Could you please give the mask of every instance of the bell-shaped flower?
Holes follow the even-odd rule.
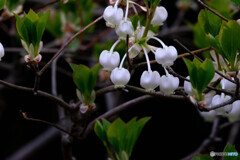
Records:
[[[216,112],[213,110],[208,111],[210,112],[200,112],[200,114],[203,118],[205,121],[209,122],[213,122],[214,119],[216,115]]]
[[[184,90],[188,95],[192,95],[193,94],[192,91],[192,87],[191,82],[187,81],[184,81]],[[189,80],[191,78],[188,76],[185,78]]]
[[[221,85],[225,84],[223,85],[225,85],[225,89],[233,91],[236,89],[236,84],[224,78],[221,80]],[[234,80],[234,78],[231,79]]]
[[[100,64],[104,67],[104,70],[111,71],[119,65],[120,61],[120,57],[118,52],[112,52],[112,53],[106,50],[104,50],[100,55],[99,60]]]
[[[174,91],[178,88],[179,84],[179,78],[177,77],[172,76],[174,75],[168,74],[167,75],[163,75],[160,79],[160,91],[161,91],[165,94],[163,95],[168,95],[173,94]]]
[[[166,9],[164,8],[166,7],[159,6],[161,7],[157,7],[151,23],[153,26],[159,26],[163,25],[163,22],[166,21],[167,17],[168,17],[168,13]]]
[[[215,95],[212,99],[211,107],[213,107],[221,104],[231,99],[231,97],[230,96],[226,96],[223,94],[221,95]],[[231,112],[232,108],[232,104],[227,104],[229,105],[226,105],[222,107],[215,109],[215,110],[218,116],[219,115],[227,115],[225,114]]]
[[[106,23],[107,26],[113,28],[114,28],[119,25],[120,22],[123,18],[123,10],[120,8],[116,8],[112,6],[107,6],[109,7],[106,7],[105,11],[104,9],[103,18],[105,19]]]
[[[121,20],[119,24],[116,29],[116,33],[119,37],[121,39],[125,40],[127,35],[131,36],[134,32],[133,26],[131,21],[127,20]]]
[[[172,46],[168,46],[170,47],[159,48],[157,49],[155,54],[155,58],[157,62],[158,63],[162,65],[163,67],[168,66],[174,65],[173,64],[174,62],[177,58],[178,54],[176,48]]]
[[[2,44],[0,42],[0,61],[1,59],[5,54],[4,48]]]
[[[159,86],[160,78],[160,74],[156,71],[144,71],[141,76],[140,81],[140,85],[148,92],[153,92],[155,88],[157,88]]]
[[[116,68],[112,70],[110,78],[111,78],[111,80],[117,89],[118,88],[124,88],[127,83],[129,82],[130,78],[130,73],[127,69],[123,68],[116,67]]]
[[[228,114],[228,118],[230,122],[233,122],[239,120],[240,116],[240,100],[235,101],[232,105],[232,109],[230,113]]]

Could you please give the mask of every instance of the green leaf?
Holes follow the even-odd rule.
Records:
[[[136,30],[138,26],[138,21],[140,21],[140,18],[138,14],[136,14],[130,18],[133,26],[134,30]]]
[[[107,142],[106,135],[106,133],[101,123],[99,122],[101,121],[96,121],[94,126],[94,130],[97,136],[99,137],[101,141],[106,142]]]
[[[29,44],[29,42],[28,31],[25,25],[24,23],[23,25],[23,22],[21,18],[16,14],[14,14],[16,19],[16,25],[17,31],[21,38],[22,39],[27,43],[28,46]]]
[[[5,5],[6,0],[0,0],[0,10],[2,10]]]
[[[76,69],[74,73],[73,71],[73,79],[75,84],[80,91],[82,95],[83,93],[84,97],[85,95],[90,96],[91,93],[89,89],[88,88],[89,80],[91,76],[91,72],[89,68],[84,65],[79,65]]]
[[[201,11],[198,16],[198,21],[201,27],[206,34],[207,34],[211,33],[210,34],[215,37],[219,33],[221,26],[222,21],[220,17],[217,16],[210,11],[206,10],[201,10]]]
[[[230,155],[224,156],[224,160],[239,160],[240,159],[240,155],[238,155],[238,153],[234,145],[228,144],[227,144],[224,149],[224,152],[228,153]]]
[[[240,1],[238,0],[230,0],[237,5],[239,8],[240,6]]]
[[[70,66],[73,71],[74,72],[75,72],[78,66],[78,65],[71,63],[70,62]]]
[[[221,44],[223,50],[227,60],[228,60],[233,70],[235,67],[235,60],[237,55],[237,51],[239,51],[240,47],[240,25],[235,21],[229,21],[227,24],[222,27],[220,32],[219,35],[219,40]]]
[[[89,87],[90,92],[93,90],[96,84],[97,79],[99,71],[101,67],[101,66],[99,63],[95,65],[91,70],[91,74],[88,85]]]
[[[48,12],[44,14],[44,15],[39,18],[38,22],[36,27],[38,28],[36,28],[37,32],[37,44],[39,44],[40,40],[41,42],[42,36],[43,34],[47,23],[50,15],[50,14],[49,10]]]
[[[130,156],[135,145],[137,140],[139,137],[141,133],[143,128],[147,122],[152,118],[148,117],[145,117],[136,121],[137,118],[136,117],[134,118],[126,124],[127,130],[126,141],[126,145],[125,149],[128,155]]]
[[[213,9],[218,12],[225,17],[229,19],[232,19],[233,13],[231,7],[231,3],[230,5],[229,0],[213,0],[211,1],[206,1],[206,4]]]
[[[214,66],[211,60],[206,60],[202,63],[197,59],[195,57],[192,63],[190,60],[184,59],[184,61],[188,69],[189,74],[192,87],[198,92],[196,93],[194,93],[198,101],[202,100],[201,97],[203,91],[208,85],[211,81],[214,76],[215,72]]]
[[[125,123],[119,118],[115,120],[109,127],[107,131],[107,136],[110,143],[113,148],[118,155],[120,155],[125,145],[126,127]]]
[[[201,160],[200,157],[196,157],[196,156],[191,159],[193,160]]]

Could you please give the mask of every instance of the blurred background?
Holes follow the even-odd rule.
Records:
[[[42,52],[43,59],[40,64],[40,69],[52,57],[66,40],[82,28],[98,17],[102,15],[105,8],[109,2],[106,0],[70,0],[66,5],[56,1],[40,0],[30,0],[20,1],[8,0],[8,6],[0,12],[1,16],[0,23],[0,41],[5,48],[5,56],[0,63],[0,78],[8,82],[28,87],[33,87],[35,75],[33,71],[27,67],[23,59],[25,52],[21,45],[20,40],[16,32],[15,20],[10,13],[12,11],[20,12],[27,11],[31,8],[36,11],[44,11],[51,10],[51,15],[46,30],[43,37],[44,48]],[[29,121],[22,118],[21,111],[27,112],[29,117],[37,118],[54,123],[61,123],[66,129],[70,129],[71,125],[61,113],[64,112],[54,103],[46,99],[0,85],[0,159],[17,160],[41,160],[46,159],[63,160],[62,156],[61,133],[54,128],[41,123]],[[181,158],[196,150],[205,138],[209,136],[211,130],[212,124],[204,121],[197,110],[190,103],[186,101],[156,98],[133,107],[123,112],[119,115],[123,120],[127,121],[136,116],[139,117],[151,116],[152,118],[145,127],[133,151],[132,159],[169,159],[176,160]],[[117,38],[114,30],[106,27],[104,19],[87,30],[68,46],[64,53],[42,76],[39,89],[49,93],[56,94],[67,102],[75,104],[78,100],[76,94],[76,88],[72,79],[72,73],[69,63],[84,64],[90,67],[98,62],[98,58],[102,50],[110,48]],[[162,40],[168,45],[174,45],[177,49],[179,54],[186,52],[173,40],[176,39],[186,45],[191,51],[203,47],[194,41],[194,34],[189,26],[194,25],[197,21],[198,12],[203,8],[194,0],[162,0],[161,5],[167,9],[169,15],[167,20],[163,26],[159,28],[155,28],[155,31]],[[80,141],[76,141],[72,144],[73,154],[76,159],[87,160],[105,160],[107,156],[105,148],[93,132],[85,139]],[[96,98],[96,108],[87,121],[94,119],[95,117],[120,104],[137,97],[141,95],[132,92],[120,92],[108,93]],[[218,151],[222,151],[229,138],[229,134],[230,128],[218,133],[221,138],[206,150],[207,155],[211,150]],[[100,71],[96,90],[112,84],[109,80],[109,75],[103,71]],[[148,67],[142,67],[135,70],[130,81],[130,85],[139,86],[141,73]],[[182,60],[178,59],[173,67],[174,71],[184,76],[187,76],[187,70]],[[125,44],[121,43],[116,49],[122,56],[125,52]],[[157,64],[152,67],[159,71],[161,75],[164,73],[163,69]],[[235,140],[237,150],[240,150],[238,135]],[[135,63],[144,62],[144,58],[139,58]],[[133,0],[139,4],[144,4],[143,0]],[[228,7],[232,10],[236,9],[230,2]],[[138,7],[139,14],[145,15]],[[56,74],[56,82],[53,78],[52,74]],[[234,17],[239,17],[237,11]],[[222,122],[227,121],[223,117]],[[149,58],[154,59],[152,54]],[[53,89],[55,84],[57,89]],[[183,82],[179,83],[182,87]]]

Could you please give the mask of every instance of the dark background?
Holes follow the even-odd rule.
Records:
[[[125,122],[136,116],[140,118],[147,116],[152,117],[145,127],[132,153],[132,159],[140,160],[141,159],[163,159],[174,160],[182,158],[195,150],[209,134],[211,130],[211,123],[205,123],[195,108],[188,101],[173,100],[158,98],[147,101],[123,112],[119,115]],[[37,150],[29,154],[27,160],[46,160],[51,159],[62,160],[61,147],[61,138],[60,133],[46,125],[41,123],[24,120],[21,115],[21,111],[27,112],[30,117],[42,119],[54,123],[58,123],[57,105],[47,99],[35,96],[31,94],[7,88],[1,85],[0,92],[0,159],[5,159],[15,154],[20,149],[41,136],[46,138],[50,134],[55,134],[50,139]],[[32,87],[34,83],[34,73],[25,66],[19,53],[7,53],[0,64],[0,78],[9,82],[23,86]],[[106,159],[106,152],[104,147],[93,131],[86,140],[75,142],[73,145],[73,154],[77,159],[88,160],[99,160]],[[61,95],[66,102],[73,100],[77,102],[75,91],[76,89],[71,77],[60,71],[57,74],[58,94]],[[173,39],[177,39],[183,43],[192,50],[197,48],[193,45],[191,32],[177,32],[160,38],[167,44],[176,46],[180,54],[186,52],[176,44]],[[168,19],[163,29],[172,25],[178,16],[179,11],[176,7],[176,0],[169,1],[163,0],[161,4],[167,8],[169,15]],[[21,47],[16,39],[15,35],[7,33],[0,29],[0,41],[6,47]],[[109,95],[114,98],[113,104],[119,104],[139,96],[139,95],[131,92],[127,93],[118,91]],[[108,99],[107,95],[96,98],[97,109],[89,119],[92,119],[106,111],[106,107]],[[40,89],[41,90],[51,93],[51,72],[49,68],[41,78]],[[226,143],[228,136],[227,129],[219,133],[223,141],[216,142],[208,148],[207,154],[210,150],[218,151],[222,151]],[[176,61],[173,67],[176,72],[184,76],[187,76],[186,68],[181,59]],[[198,11],[188,10],[184,16],[184,20],[196,23]],[[147,68],[142,68],[137,70],[130,80],[131,85],[139,86],[140,74]],[[63,57],[58,60],[58,66],[71,74],[71,69]],[[84,57],[76,62],[90,65],[90,63],[83,58],[92,53],[92,48],[82,53]],[[26,1],[25,10],[37,6],[42,2]],[[96,26],[96,32],[106,29],[103,19]],[[10,28],[14,26],[14,20],[4,21],[4,25]],[[44,41],[50,41],[53,37],[46,31],[43,38]],[[52,54],[43,54],[43,64],[52,57]],[[106,6],[107,1],[98,0],[99,8]],[[154,70],[159,70],[162,76],[163,71],[159,65],[153,65]],[[113,36],[114,32],[109,32],[109,36]],[[180,25],[186,25],[183,21]],[[238,142],[236,145],[237,149],[239,148]],[[227,121],[222,118],[222,122]],[[100,83],[97,88],[100,88]]]

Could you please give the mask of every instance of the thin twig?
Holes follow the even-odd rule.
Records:
[[[55,96],[48,93],[42,91],[38,91],[37,93],[37,97],[38,96],[44,97],[53,101],[54,102],[55,102],[65,109],[71,112],[72,111],[74,111],[78,109],[79,108],[74,108],[65,102],[61,99]],[[0,80],[0,84],[4,85],[11,88],[24,91],[27,92],[34,93],[32,88],[23,87],[21,86],[9,83],[2,80]]]
[[[222,15],[218,12],[211,8],[203,2],[201,0],[197,0],[201,5],[209,10],[216,15],[222,19],[227,22],[230,20],[228,19]]]
[[[95,20],[89,24],[85,27],[83,28],[69,39],[58,51],[50,60],[39,72],[40,77],[43,73],[48,67],[61,53],[71,42],[83,32],[90,27],[99,21],[104,17],[102,16],[99,17]]]
[[[200,58],[195,54],[194,54],[185,46],[179,41],[176,39],[173,40],[176,42],[184,49],[191,55],[196,58],[201,62],[202,62],[204,61]],[[236,84],[236,82],[228,77],[217,70],[215,70],[215,72],[224,78],[231,82]]]
[[[198,50],[191,51],[191,53],[195,54],[201,53],[207,51],[211,49],[211,47],[207,47],[209,48],[198,49]],[[147,63],[146,62],[142,62],[137,64],[133,67],[136,68],[141,67],[147,65]],[[190,55],[187,51],[187,53],[180,54],[179,53],[178,58],[181,58],[191,55],[191,54]],[[152,60],[151,62],[150,60],[150,64],[155,64],[158,62],[156,60]]]
[[[25,112],[22,112],[23,118],[27,120],[32,121],[43,123],[47,125],[51,126],[67,134],[71,135],[71,133],[64,129],[53,123],[39,119],[33,118],[29,118]]]

